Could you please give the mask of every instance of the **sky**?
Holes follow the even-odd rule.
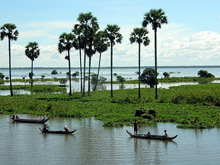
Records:
[[[31,67],[31,60],[25,54],[25,46],[30,42],[37,42],[40,49],[40,55],[34,62],[34,67],[68,67],[67,60],[64,59],[66,53],[61,54],[57,51],[58,39],[63,32],[70,33],[74,25],[78,23],[77,18],[80,13],[84,13],[91,12],[97,19],[101,30],[104,30],[108,24],[117,24],[120,28],[120,32],[123,37],[121,44],[114,45],[113,66],[123,67],[124,66],[138,66],[138,43],[131,44],[129,40],[130,35],[134,28],[141,27],[144,15],[152,9],[157,9],[162,8],[166,15],[168,20],[168,24],[162,25],[161,29],[158,29],[157,35],[158,55],[158,66],[189,66],[212,65],[220,65],[220,0],[214,0],[139,0],[137,1],[131,0],[46,0],[1,0],[0,11],[0,27],[7,23],[12,23],[16,25],[19,35],[17,41],[12,41],[11,45],[12,51],[12,67]],[[154,66],[154,34],[151,26],[148,26],[150,45],[146,46],[141,45],[141,66]],[[8,41],[6,37],[3,41],[0,41],[0,68],[4,67],[8,68]],[[71,49],[71,67],[79,67],[79,54],[77,50]],[[102,54],[101,68],[110,66],[110,48]],[[92,58],[92,67],[97,67],[99,55],[97,52]]]

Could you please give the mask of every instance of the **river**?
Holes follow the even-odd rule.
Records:
[[[103,123],[92,118],[79,119],[75,118],[51,118],[47,123],[50,127],[51,130],[59,130],[63,129],[64,125],[68,125],[70,129],[76,129],[75,133],[71,135],[42,134],[38,128],[44,125],[35,124],[15,123],[11,121],[9,115],[0,115],[0,123],[1,127],[0,136],[1,141],[0,150],[0,159],[2,165],[10,165],[14,164],[19,165],[57,164],[94,165],[113,165],[118,164],[122,165],[137,164],[184,164],[192,165],[199,164],[219,164],[220,160],[219,152],[220,153],[220,128],[206,129],[180,129],[176,128],[176,124],[168,123],[154,123],[143,126],[139,129],[140,134],[149,131],[153,134],[163,134],[163,130],[167,130],[169,135],[172,136],[178,134],[178,137],[172,141],[167,141],[140,139],[130,138],[126,131],[126,130],[133,131],[133,127],[127,126],[116,128],[106,128],[102,126]],[[40,118],[40,116],[28,115],[18,115],[22,118]]]

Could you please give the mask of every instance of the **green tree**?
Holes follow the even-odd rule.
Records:
[[[152,9],[144,15],[144,20],[142,24],[143,27],[147,27],[148,24],[151,24],[152,26],[153,31],[154,29],[155,45],[155,81],[157,81],[157,75],[156,77],[157,69],[157,28],[161,28],[161,24],[167,24],[168,22],[166,15],[165,17],[165,12],[161,9]],[[157,84],[156,82],[155,95],[155,99],[157,99]]]
[[[165,78],[171,77],[170,76],[170,74],[166,72],[163,73],[163,74]]]
[[[88,35],[88,30],[93,27],[97,25],[98,24],[97,21],[96,17],[93,16],[91,12],[87,12],[89,13],[80,13],[77,19],[79,22],[80,23],[75,26],[79,27],[82,31],[83,35],[84,47],[83,45],[84,49],[84,69],[83,78],[84,76],[83,83],[83,96],[85,96],[85,79],[86,75],[85,77],[86,67],[86,56],[87,52],[86,52],[87,50],[85,49],[87,45]]]
[[[77,71],[71,75],[73,76],[74,77],[75,77],[79,75],[79,71]]]
[[[207,71],[205,70],[201,70],[199,71],[198,72],[198,76],[201,77],[210,78],[214,78],[215,76]]]
[[[62,52],[67,51],[67,56],[64,58],[68,60],[69,72],[68,76],[69,78],[69,85],[70,83],[69,89],[69,93],[70,97],[72,95],[71,88],[71,68],[70,53],[71,48],[76,47],[75,42],[75,37],[72,33],[66,34],[68,33],[62,33],[59,37],[58,49],[59,53],[64,53]]]
[[[12,83],[11,68],[11,41],[14,41],[12,40],[16,41],[18,37],[19,33],[17,29],[16,31],[16,25],[14,24],[6,23],[8,24],[4,24],[0,29],[0,36],[1,40],[4,40],[5,36],[6,37],[8,38],[8,42],[9,58],[9,70],[10,86],[10,92],[11,96],[13,96]]]
[[[123,36],[119,33],[120,27],[117,25],[107,25],[107,28],[105,30],[105,36],[109,39],[110,43],[111,51],[111,97],[113,97],[113,45],[115,45],[115,43],[121,43],[122,37]]]
[[[138,63],[139,69],[138,73],[139,77],[138,76],[139,82],[139,93],[138,97],[141,98],[140,85],[140,73],[141,57],[140,59],[141,51],[141,46],[142,42],[144,46],[145,46],[149,45],[150,41],[147,35],[148,33],[148,32],[146,29],[142,28],[134,28],[134,29],[130,36],[130,42],[132,43],[137,42],[138,44]]]
[[[0,79],[3,80],[5,76],[3,73],[0,73]]]
[[[97,76],[94,88],[93,87],[93,91],[95,91],[97,86],[99,75],[101,63],[101,59],[102,53],[106,51],[109,45],[108,39],[105,36],[104,31],[99,31],[96,36],[94,43],[95,48],[98,53],[99,51],[99,60],[98,69]]]
[[[143,72],[140,77],[141,82],[148,84],[151,88],[155,88],[154,87],[158,82],[154,80],[156,80],[155,77],[156,74],[157,77],[158,73],[155,74],[155,71],[153,68],[146,68]]]
[[[56,75],[54,74],[58,74],[57,70],[52,70],[51,74]]]
[[[118,81],[123,84],[126,80],[125,78],[121,76],[117,76],[117,81]]]
[[[33,63],[36,58],[38,58],[38,57],[40,54],[40,50],[38,46],[38,43],[36,42],[29,42],[27,46],[25,48],[25,53],[27,57],[31,60],[31,92],[33,88],[33,74],[34,76],[33,69]]]

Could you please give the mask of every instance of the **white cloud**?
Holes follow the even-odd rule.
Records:
[[[158,40],[157,44],[158,48],[158,65],[166,65],[164,66],[173,65],[219,65],[220,57],[220,34],[212,31],[204,31],[192,34],[189,27],[183,25],[173,24],[164,25],[161,29],[158,29]],[[18,41],[12,43],[12,47],[13,67],[27,67],[30,65],[30,61],[24,54],[24,46],[27,42],[26,40],[24,44],[19,40],[25,39],[23,38],[34,40],[37,38],[40,39],[39,45],[40,47],[40,56],[35,62],[35,66],[42,67],[52,66],[55,67],[67,66],[67,62],[64,58],[66,54],[65,53],[61,54],[57,52],[58,35],[61,31],[69,29],[73,26],[72,22],[65,21],[63,22],[38,22],[27,24],[31,28],[27,31],[21,31]],[[114,66],[137,66],[138,54],[138,43],[130,44],[129,38],[132,31],[136,26],[131,25],[121,27],[120,33],[124,36],[121,44],[117,43],[114,47]],[[141,46],[141,66],[154,66],[154,34],[152,29],[149,29],[149,37],[151,41],[149,46]],[[8,67],[8,55],[7,40],[6,40],[0,44],[0,59],[1,57],[0,66],[3,67]],[[79,67],[79,53],[75,50],[71,50],[71,62],[73,67]],[[101,66],[110,66],[110,49],[102,54],[102,59]],[[92,58],[92,66],[98,66],[98,62],[99,54],[97,53]],[[52,32],[54,28],[56,32]]]
[[[51,29],[68,29],[73,28],[74,23],[72,22],[74,21],[49,21],[45,22],[31,22],[26,25],[27,26],[31,28],[36,28]]]
[[[43,37],[44,37],[48,35],[48,33],[44,30],[30,30],[28,31],[21,31],[19,35],[19,39],[22,38],[22,39],[27,38]]]

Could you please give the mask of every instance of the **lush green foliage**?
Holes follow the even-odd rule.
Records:
[[[5,76],[3,73],[0,73],[0,80],[3,80]]]
[[[163,76],[166,78],[170,77],[170,74],[166,72],[165,73],[164,71]]]
[[[121,76],[117,76],[117,81],[118,81],[123,84],[126,80],[125,78]]]
[[[141,83],[142,82],[148,84],[152,89],[156,83],[155,78],[155,70],[152,68],[146,68],[140,76]],[[158,76],[158,73],[157,74]]]
[[[60,88],[59,86],[55,85],[35,85],[33,88],[33,92],[38,93],[45,93],[60,92],[64,92],[67,90],[64,88]],[[14,85],[13,88],[15,90],[21,89],[29,91],[31,91],[31,86],[29,85]],[[10,88],[10,86],[0,86],[0,90],[9,90]]]
[[[57,70],[52,70],[51,74],[56,75],[54,74],[58,74]]]
[[[204,70],[200,70],[198,73],[199,77],[208,77],[211,78],[216,76],[212,75],[214,74],[208,73],[208,71]]]
[[[0,113],[19,113],[42,114],[46,114],[50,116],[85,117],[95,117],[95,118],[103,121],[105,126],[115,126],[132,125],[134,120],[137,119],[139,123],[148,123],[149,120],[134,116],[136,111],[141,109],[152,110],[156,110],[156,118],[152,119],[151,122],[174,122],[178,123],[178,127],[185,128],[211,128],[220,126],[220,84],[203,84],[199,85],[188,85],[169,88],[171,89],[158,89],[158,100],[154,100],[154,89],[148,88],[142,90],[142,98],[138,100],[137,93],[137,89],[116,90],[113,99],[109,95],[110,91],[100,91],[92,92],[90,96],[82,97],[80,93],[75,93],[71,96],[64,94],[36,94],[32,96],[26,95],[22,95],[13,97],[1,96],[0,109]]]

